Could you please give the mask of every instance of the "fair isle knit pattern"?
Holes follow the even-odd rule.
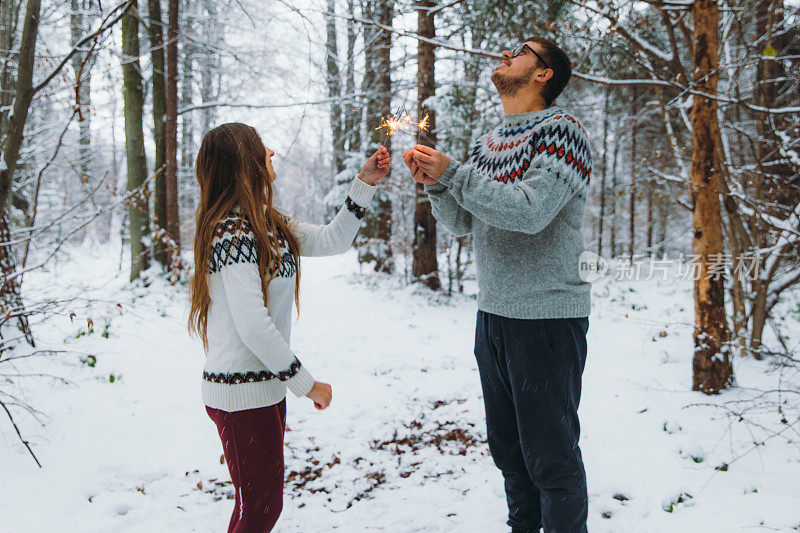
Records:
[[[475,164],[477,170],[494,180],[506,183],[513,183],[522,177],[532,164],[536,164],[559,167],[563,172],[563,179],[569,179],[572,190],[577,194],[583,194],[588,186],[592,168],[591,157],[585,131],[576,118],[569,114],[560,110],[554,110],[535,120],[505,124],[491,131],[476,142],[472,148],[471,162]]]
[[[267,381],[278,378],[281,381],[285,381],[295,375],[300,368],[301,364],[296,358],[287,370],[278,373],[277,375],[267,370],[256,372],[251,371],[247,372],[219,373],[210,373],[206,371],[203,372],[203,379],[211,382],[218,383],[234,384],[260,382]]]
[[[246,216],[238,211],[231,212],[215,225],[211,251],[211,256],[208,273],[218,272],[225,264],[244,263],[258,263],[258,252],[252,227]],[[281,260],[280,265],[275,274],[278,277],[293,277],[297,270],[297,262],[288,247],[285,238],[281,235],[278,240],[281,247]],[[361,221],[366,216],[366,208],[359,205],[349,196],[345,200],[346,209]],[[271,266],[270,273],[274,270],[275,266]]]
[[[244,215],[232,211],[222,220],[216,224],[211,248],[211,257],[208,272],[212,274],[218,272],[225,264],[244,263],[252,263],[257,264],[258,259],[256,243],[250,223]]]
[[[215,226],[208,273],[212,274],[219,271],[225,265],[240,263],[258,263],[258,252],[255,238],[251,224],[245,215],[236,211],[232,211]],[[285,239],[282,235],[277,239],[281,250],[281,260],[278,266],[270,264],[270,275],[274,272],[276,277],[292,277],[296,274],[297,263],[289,248]]]
[[[579,273],[579,257],[584,248],[582,230],[587,191],[592,169],[592,161],[587,134],[573,114],[556,107],[505,115],[501,124],[477,140],[467,161],[460,164],[452,159],[436,185],[426,186],[435,218],[457,236],[472,233],[479,290],[477,307],[485,312],[516,319],[543,319],[585,317],[590,314],[590,285],[581,279]]]

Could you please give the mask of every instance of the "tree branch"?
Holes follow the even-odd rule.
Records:
[[[123,17],[135,0],[127,0],[117,6],[105,17],[97,30],[80,40],[76,44],[53,70],[37,85],[31,90],[35,94],[49,84],[52,80],[75,54],[83,51],[81,48],[90,41],[98,37],[110,28]],[[121,9],[123,10],[109,22],[109,18]]]

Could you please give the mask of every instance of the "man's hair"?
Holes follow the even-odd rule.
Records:
[[[571,61],[564,51],[554,41],[541,37],[531,37],[521,42],[534,42],[540,45],[541,50],[537,51],[553,71],[553,75],[545,84],[543,91],[543,95],[546,105],[551,105],[567,84],[571,75]],[[537,57],[537,62],[541,62]]]

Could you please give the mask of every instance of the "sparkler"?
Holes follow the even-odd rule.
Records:
[[[429,127],[429,117],[426,113],[420,121],[413,121],[410,116],[405,110],[405,108],[400,108],[398,112],[389,117],[381,117],[381,122],[375,129],[377,130],[385,128],[386,132],[380,145],[384,145],[388,138],[399,131],[412,134],[416,133],[418,144],[419,140],[419,133],[422,131],[428,131]]]
[[[429,121],[429,115],[426,113],[423,117],[417,124],[417,132],[416,139],[418,145],[419,143],[419,138],[420,132],[428,131],[430,126]]]

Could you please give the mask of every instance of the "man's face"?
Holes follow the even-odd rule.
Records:
[[[525,49],[520,55],[513,57],[511,51],[507,50],[502,51],[502,59],[493,71],[492,80],[501,96],[516,96],[520,90],[537,90],[531,80],[547,70],[530,50]],[[526,44],[542,56],[542,51],[537,43],[529,41]]]

